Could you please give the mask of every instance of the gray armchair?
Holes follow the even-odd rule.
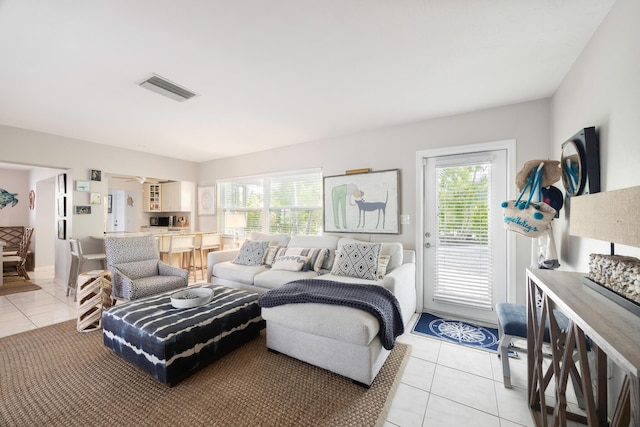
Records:
[[[105,237],[105,245],[107,268],[112,272],[112,297],[129,300],[133,300],[171,290],[187,287],[188,283],[188,271],[168,265],[160,260],[158,245],[156,239],[150,235],[137,236]]]

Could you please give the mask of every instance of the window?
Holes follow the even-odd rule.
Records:
[[[223,234],[233,234],[237,231],[241,235],[254,231],[269,233],[281,233],[293,235],[318,235],[322,233],[322,172],[316,169],[217,181],[221,207],[224,214],[235,213],[244,213],[246,220],[246,228],[239,230],[228,228],[225,223],[225,215],[221,215]]]

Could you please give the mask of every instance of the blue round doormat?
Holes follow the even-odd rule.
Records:
[[[493,328],[480,326],[457,320],[447,319],[428,313],[422,313],[412,331],[413,333],[420,334],[441,339],[450,342],[484,350],[497,351],[499,342],[499,337],[497,329]]]

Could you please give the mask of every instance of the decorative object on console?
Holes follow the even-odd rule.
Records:
[[[619,257],[614,255],[614,243],[636,247],[640,247],[640,231],[637,220],[637,213],[640,209],[640,186],[630,188],[574,197],[571,201],[570,224],[570,235],[611,242],[611,255],[605,255],[591,254],[589,277],[583,278],[583,282],[592,288],[640,316],[640,288],[636,279],[640,274],[640,261],[634,258],[626,257]],[[615,265],[615,271],[608,277],[604,277],[602,273],[603,263],[608,263],[607,270]],[[605,281],[600,282],[598,278]]]
[[[568,140],[562,144],[562,154],[561,158],[562,178],[567,196],[573,196],[596,193],[600,191],[599,145],[594,127],[590,127],[583,129]]]
[[[324,177],[324,232],[399,234],[399,169],[384,171],[365,173],[354,173],[345,175]]]

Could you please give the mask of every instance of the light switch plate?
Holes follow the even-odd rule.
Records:
[[[400,215],[400,224],[406,225],[410,224],[410,216],[408,215]]]

